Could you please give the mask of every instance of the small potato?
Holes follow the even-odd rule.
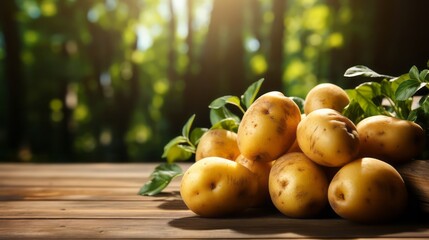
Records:
[[[305,99],[304,106],[304,113],[307,114],[315,110],[323,108],[328,108],[333,109],[339,112],[343,111],[344,107],[348,105],[350,101],[348,96],[346,92],[340,87],[334,84],[330,83],[321,83],[316,86],[309,91]]]
[[[356,158],[359,150],[359,135],[353,122],[333,109],[324,108],[313,111],[304,118],[299,124],[297,130],[297,140],[301,151],[312,160],[321,165],[329,167],[337,167],[342,166]]]
[[[374,158],[360,158],[349,163],[341,168],[334,177],[329,186],[328,193],[329,202],[333,210],[340,216],[348,220],[365,223],[372,223],[389,221],[403,213],[407,204],[407,191],[403,180],[399,173],[390,164]]]
[[[258,189],[258,183],[256,177],[250,170],[236,162],[224,158],[214,157],[207,157],[196,162],[185,172],[181,180],[180,193],[184,202],[189,209],[195,213],[204,217],[219,217],[238,213],[253,205]]]
[[[208,157],[212,157],[212,156],[225,158],[231,160],[235,160],[240,154],[237,143],[237,133],[223,129],[210,129],[202,136],[196,150],[195,159],[197,161],[203,158]]]
[[[299,108],[294,101],[279,92],[269,92],[259,97],[248,109],[244,115],[240,124],[237,135],[238,146],[242,155],[253,161],[272,161],[285,153],[292,145],[296,138],[296,128],[301,119],[301,114]]]
[[[244,166],[254,173],[256,178],[258,182],[258,191],[255,198],[254,206],[262,206],[269,202],[270,200],[269,192],[268,187],[268,182],[270,171],[272,166],[272,162],[253,161],[246,158],[242,155],[239,155],[235,161],[240,164]]]
[[[318,214],[324,209],[328,202],[327,197],[328,181],[322,168],[307,157],[302,153],[288,153],[277,159],[272,167],[269,177],[269,190],[272,202],[278,210],[287,216],[291,217],[300,218],[312,217]]]
[[[391,164],[409,161],[423,151],[425,142],[425,138],[424,131],[421,126],[413,122],[382,115],[378,115],[369,117],[358,123],[356,127],[361,140],[360,151],[360,155],[363,157],[371,157],[378,158]]]

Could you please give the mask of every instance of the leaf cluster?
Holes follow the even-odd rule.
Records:
[[[394,77],[378,73],[365,66],[360,65],[348,68],[343,76],[350,77],[362,76],[374,78],[381,78],[381,81],[371,81],[365,82],[353,89],[347,89],[346,91],[350,99],[350,103],[342,113],[356,123],[367,117],[375,115],[386,115],[423,124],[429,120],[429,99],[428,95],[422,96],[418,96],[418,92],[423,88],[429,88],[429,70],[425,69],[420,72],[416,66],[412,67],[409,72],[398,77]]]
[[[191,128],[196,117],[195,114],[190,117],[182,128],[182,134],[172,139],[165,145],[162,157],[167,159],[167,163],[161,163],[153,172],[149,181],[145,183],[138,193],[141,195],[154,195],[162,191],[169,183],[173,178],[182,174],[182,169],[174,162],[187,160],[191,158],[195,152],[200,139],[205,132],[210,129],[199,127]],[[232,131],[237,132],[242,116],[250,105],[254,102],[262,84],[265,79],[260,79],[249,86],[244,93],[240,97],[236,96],[228,95],[220,97],[212,101],[209,106],[210,114],[211,129],[216,129],[220,128]],[[229,105],[237,108],[242,115],[239,116],[229,109]]]
[[[420,125],[426,133],[425,141],[429,143],[429,94],[419,94],[423,88],[429,89],[429,69],[419,70],[416,66],[411,67],[409,72],[398,77],[394,77],[383,74],[379,74],[365,66],[359,65],[347,69],[344,75],[346,77],[352,77],[361,76],[382,79],[378,81],[371,81],[365,82],[353,89],[347,89],[346,91],[350,99],[349,105],[344,109],[343,114],[352,120],[356,124],[363,119],[375,115],[385,115],[394,117],[405,120],[412,121]],[[426,159],[429,155],[429,150],[425,150],[420,157]],[[429,67],[429,60],[427,66]]]

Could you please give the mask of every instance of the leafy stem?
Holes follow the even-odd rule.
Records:
[[[162,157],[167,159],[167,163],[162,163],[156,167],[151,175],[150,180],[146,182],[139,192],[140,195],[154,195],[162,191],[170,183],[173,178],[182,174],[182,169],[174,162],[190,159],[196,151],[197,146],[201,137],[209,129],[205,128],[192,128],[192,125],[195,119],[195,113],[187,121],[183,127],[181,135],[178,136],[172,139],[165,145]],[[238,128],[241,118],[226,107],[230,105],[237,107],[241,114],[243,116],[246,110],[254,101],[259,91],[264,79],[260,79],[249,86],[241,97],[229,95],[220,97],[211,102],[209,106],[210,112],[211,129],[220,128],[236,132]]]

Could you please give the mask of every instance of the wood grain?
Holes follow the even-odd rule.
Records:
[[[400,173],[404,179],[408,187],[409,192],[413,199],[415,204],[420,205],[415,207],[419,208],[422,211],[429,214],[429,161],[419,160],[415,160],[402,165],[397,168]]]
[[[271,207],[251,209],[237,216],[228,218],[200,218],[186,208],[179,194],[180,178],[176,178],[162,193],[154,197],[136,195],[138,190],[149,177],[156,164],[106,164],[0,164],[0,239],[23,239],[106,238],[115,239],[124,238],[173,239],[177,238],[194,239],[213,238],[236,239],[312,238],[316,239],[327,238],[429,238],[429,222],[424,218],[405,217],[397,222],[383,225],[364,225],[352,223],[329,214],[317,219],[295,219],[287,218]],[[415,171],[408,167],[409,172],[403,171],[409,181],[420,182],[419,178],[412,177]],[[182,164],[182,169],[187,169],[190,164]],[[422,184],[421,188],[427,189],[428,185]],[[421,165],[413,167],[421,169]]]

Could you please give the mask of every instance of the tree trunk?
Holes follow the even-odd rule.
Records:
[[[285,30],[284,21],[284,16],[286,4],[286,1],[282,0],[273,0],[272,10],[274,15],[274,19],[271,26],[270,41],[270,45],[268,57],[268,70],[266,78],[264,82],[264,91],[273,91],[271,90],[282,91],[283,89],[283,77],[282,79],[283,71],[284,45],[284,34]]]
[[[23,139],[25,132],[25,110],[24,105],[25,99],[23,78],[22,71],[22,67],[20,59],[21,53],[21,43],[19,33],[18,25],[15,20],[18,9],[14,1],[1,1],[0,8],[0,17],[5,45],[6,58],[5,63],[5,75],[7,91],[7,118],[6,122],[7,126],[7,147],[13,151],[17,151],[21,144],[23,144]]]
[[[243,87],[247,85],[245,81],[243,35],[243,30],[244,0],[235,1],[223,0],[213,1],[210,24],[205,40],[202,52],[199,60],[201,68],[200,72],[194,77],[187,79],[184,96],[184,111],[186,118],[195,113],[197,114],[196,125],[206,127],[210,126],[208,106],[212,100],[223,95],[234,94],[240,95],[245,89]]]
[[[174,10],[173,1],[174,0],[170,0],[168,5],[169,5],[170,18],[168,36],[168,78],[170,82],[171,85],[174,85],[174,83],[177,79],[177,73],[175,68],[176,66],[176,50],[175,46],[176,30],[176,18]]]
[[[235,0],[233,1],[229,1],[230,6],[226,9],[227,11],[224,20],[227,20],[223,23],[226,27],[228,40],[224,50],[225,54],[219,64],[224,70],[225,79],[223,85],[227,87],[221,89],[219,94],[223,96],[229,94],[240,96],[242,94],[247,86],[245,76],[244,53],[245,55],[243,30],[244,14],[244,0]]]
[[[216,1],[213,1],[210,24],[208,30],[201,55],[200,54],[199,59],[201,70],[193,77],[188,78],[185,84],[184,95],[184,107],[183,112],[187,119],[193,114],[196,113],[195,126],[209,127],[210,125],[208,110],[208,106],[210,102],[218,93],[219,82],[218,80],[220,75],[219,72],[222,68],[220,55],[221,49],[219,39],[220,31],[220,27],[222,23],[222,18],[225,17],[223,11],[223,7],[227,1],[223,0]]]

